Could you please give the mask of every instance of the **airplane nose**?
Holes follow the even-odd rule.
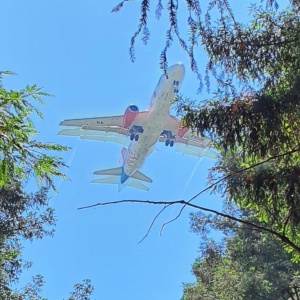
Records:
[[[176,64],[168,68],[168,71],[167,71],[169,75],[171,74],[175,75],[181,82],[184,78],[185,74],[185,68],[183,64],[179,63],[180,64]]]
[[[183,78],[185,74],[185,68],[183,64],[179,64],[178,67],[180,76]]]

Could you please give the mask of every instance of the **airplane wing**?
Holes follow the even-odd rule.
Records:
[[[217,159],[220,155],[215,151],[213,150],[212,145],[212,141],[205,137],[200,137],[194,134],[190,129],[184,128],[180,129],[180,122],[174,117],[170,116],[166,125],[165,130],[171,131],[176,136],[174,141],[175,145],[176,151],[188,155],[200,157],[205,156],[212,159]],[[166,142],[166,137],[164,136],[159,137],[159,142]]]
[[[59,125],[66,126],[71,126],[76,128],[69,129],[65,129],[61,130],[58,134],[68,136],[77,136],[82,139],[114,142],[122,145],[126,147],[129,145],[130,141],[128,137],[129,133],[129,129],[122,127],[123,123],[124,115],[119,115],[121,116],[102,117],[64,120]],[[138,113],[138,114],[132,124],[133,125],[142,126],[147,116],[148,111]]]
[[[73,119],[65,120],[60,123],[61,126],[71,126],[75,127],[90,126],[109,126],[107,127],[113,126],[122,127],[123,123],[124,115],[118,115],[120,116],[99,117],[91,118]],[[148,111],[143,111],[145,112],[139,112],[132,124],[133,125],[141,126],[143,123],[148,113]]]
[[[59,135],[70,136],[77,136],[81,139],[100,141],[104,141],[113,142],[123,145],[124,147],[128,147],[130,140],[127,136],[128,135],[123,135],[116,132],[97,131],[84,129],[80,128],[76,128],[74,129],[65,129],[58,132]]]

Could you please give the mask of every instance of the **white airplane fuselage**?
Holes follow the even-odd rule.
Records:
[[[147,156],[153,152],[154,147],[165,128],[170,112],[170,108],[184,78],[185,71],[183,65],[178,64],[171,67],[167,70],[167,77],[162,75],[154,91],[150,105],[148,114],[142,126],[143,132],[139,134],[139,138],[137,141],[133,140],[130,144],[123,160],[123,170],[121,176],[121,185],[138,170],[141,168]]]

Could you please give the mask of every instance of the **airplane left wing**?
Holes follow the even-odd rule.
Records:
[[[184,138],[177,137],[175,143],[176,151],[185,154],[200,157],[204,156],[213,159],[217,159],[219,158],[219,154],[215,151],[213,150],[212,145],[212,141],[209,139],[205,137],[200,137],[193,135],[188,136],[190,137],[182,137]]]
[[[174,117],[170,116],[166,125],[165,130],[170,131],[175,135],[174,143],[176,148],[176,151],[185,154],[200,157],[205,156],[209,158],[216,159],[219,157],[218,153],[212,149],[212,141],[205,137],[200,137],[192,133],[190,129],[180,127],[180,122]],[[159,142],[165,142],[167,138],[166,136],[162,136],[159,138]]]

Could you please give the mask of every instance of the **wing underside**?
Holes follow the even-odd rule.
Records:
[[[82,139],[90,140],[103,141],[114,142],[122,145],[127,147],[130,141],[128,137],[129,133],[129,129],[123,127],[124,114],[120,116],[103,117],[93,118],[75,119],[65,120],[60,123],[60,125],[65,126],[70,126],[75,128],[61,130],[58,134],[66,136],[77,136]],[[147,111],[143,112],[140,112],[131,125],[142,126],[143,123],[148,113]]]
[[[175,139],[174,139],[176,151],[188,155],[200,157],[204,156],[213,159],[217,159],[219,156],[217,152],[213,149],[212,144],[212,140],[206,137],[201,137],[196,135],[189,129],[185,128],[181,128],[181,122],[174,117],[170,116],[166,125],[165,130],[170,131],[175,134]],[[159,138],[159,142],[165,142],[168,137],[162,136]]]
[[[124,115],[120,116],[104,117],[66,120],[61,122],[59,125],[76,127],[77,128],[64,129],[59,132],[60,135],[71,136],[77,136],[82,139],[113,142],[123,145],[127,148],[130,142],[129,135],[129,129],[123,127],[123,123]],[[172,132],[175,137],[174,141],[175,143],[176,151],[188,155],[200,157],[205,156],[209,158],[216,159],[219,157],[218,153],[212,149],[212,141],[205,137],[196,136],[191,130],[181,128],[181,123],[173,116],[170,115],[166,123],[165,130]],[[142,126],[147,116],[148,111],[140,112],[132,124],[138,126]],[[158,142],[165,142],[167,138],[165,136],[161,136]]]

